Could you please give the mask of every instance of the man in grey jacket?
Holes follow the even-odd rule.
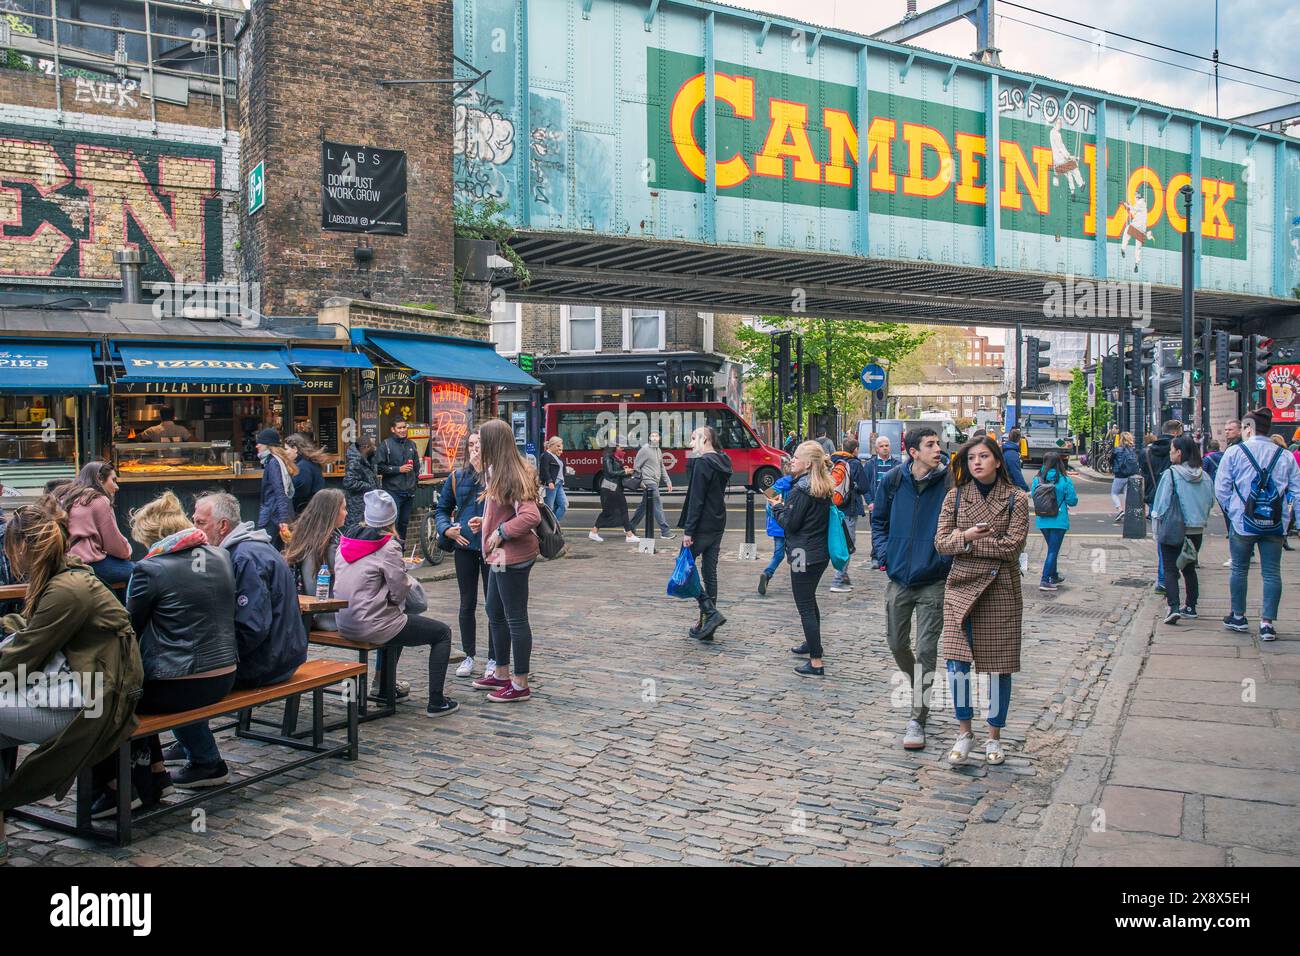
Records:
[[[641,477],[641,498],[631,522],[633,529],[639,528],[645,512],[645,493],[649,493],[653,504],[654,518],[660,529],[660,537],[664,539],[674,538],[664,514],[659,485],[666,484],[667,491],[672,491],[672,483],[663,464],[663,456],[660,447],[660,434],[651,432],[649,443],[641,446],[636,455],[633,466],[633,473]]]

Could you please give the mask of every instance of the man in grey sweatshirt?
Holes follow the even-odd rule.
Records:
[[[665,483],[668,491],[672,491],[672,483],[663,464],[663,456],[660,447],[660,437],[658,433],[650,433],[649,443],[641,446],[634,459],[633,473],[640,476],[641,480],[640,502],[630,523],[634,529],[639,527],[645,513],[645,494],[649,491],[653,505],[654,518],[660,529],[660,538],[669,539],[674,538],[664,514],[659,486]]]

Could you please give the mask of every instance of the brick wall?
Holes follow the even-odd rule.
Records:
[[[239,133],[232,128],[223,139],[220,127],[208,125],[214,108],[196,99],[189,108],[160,109],[158,129],[137,110],[115,111],[101,104],[89,112],[72,111],[66,94],[62,116],[53,107],[53,80],[7,70],[0,73],[0,178],[20,186],[0,193],[0,221],[13,223],[0,238],[0,283],[6,275],[31,280],[23,284],[61,288],[79,284],[115,286],[120,279],[111,255],[126,243],[138,247],[144,255],[143,281],[238,281],[237,226]]]
[[[334,294],[395,303],[432,303],[444,309],[452,306],[452,213],[451,188],[452,102],[447,88],[441,84],[380,89],[376,80],[448,77],[452,72],[452,0],[397,0],[363,11],[344,0],[255,0],[239,40],[243,175],[260,161],[266,164],[266,207],[245,221],[243,252],[246,268],[264,273],[264,312],[312,314]],[[326,140],[406,151],[407,159],[408,234],[404,236],[364,236],[321,230],[321,142]],[[368,269],[356,265],[353,248],[369,243],[375,255]]]
[[[325,303],[318,313],[319,323],[349,330],[353,328],[407,332],[459,337],[487,342],[489,336],[489,324],[487,320],[471,316],[429,309],[416,308],[371,301],[361,301],[343,298],[332,298]]]
[[[560,305],[522,304],[521,309],[521,351],[541,355],[561,353],[561,331],[562,313]],[[665,314],[665,327],[664,334],[666,351],[703,351],[703,321],[696,310],[668,310]],[[605,307],[601,314],[601,352],[624,352],[623,309],[618,307]]]

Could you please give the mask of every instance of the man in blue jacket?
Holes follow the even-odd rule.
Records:
[[[942,459],[939,435],[932,427],[920,426],[908,431],[905,441],[909,463],[894,469],[879,483],[872,511],[872,557],[877,566],[883,566],[890,578],[885,597],[887,641],[900,672],[910,679],[912,691],[911,715],[903,739],[904,749],[917,750],[925,748],[925,723],[930,709],[926,705],[934,679],[938,645],[943,628],[944,591],[951,559],[937,553],[933,543],[947,487],[947,468]],[[911,636],[911,623],[914,612],[918,622],[914,652]]]
[[[1007,434],[1001,446],[1008,475],[1016,487],[1028,493],[1029,487],[1023,475],[1020,447],[1021,434],[1019,429],[1013,428]]]
[[[240,520],[239,502],[232,495],[221,492],[200,496],[194,508],[194,526],[206,535],[211,546],[227,549],[233,563],[237,601],[233,613],[238,651],[235,688],[241,689],[262,687],[288,680],[307,657],[307,636],[299,609],[296,582],[288,563],[272,546],[267,532]],[[207,766],[192,764],[173,779],[187,790],[223,785],[228,779],[228,769],[223,760]],[[194,734],[202,734],[195,749],[199,753],[217,753],[217,745],[206,723],[192,725]],[[163,753],[167,763],[183,762],[192,753],[178,741]]]
[[[855,438],[846,437],[843,443],[843,448],[831,455],[832,470],[838,464],[843,463],[848,472],[848,492],[843,502],[834,502],[839,506],[847,521],[850,534],[855,536],[858,519],[866,514],[864,503],[864,497],[868,489],[866,473],[862,462],[857,456],[859,445]],[[847,566],[841,570],[835,570],[830,591],[835,592],[850,592],[853,588]]]
[[[890,441],[887,436],[878,436],[875,442],[874,453],[863,462],[863,466],[867,481],[867,500],[870,507],[874,502],[876,491],[879,483],[892,469],[901,464],[902,460],[899,456],[893,456]]]

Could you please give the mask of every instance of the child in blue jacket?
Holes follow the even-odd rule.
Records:
[[[1033,480],[1030,491],[1031,500],[1036,500],[1033,495],[1043,483],[1055,485],[1058,511],[1054,517],[1036,516],[1035,521],[1047,544],[1047,551],[1040,583],[1040,591],[1055,591],[1064,580],[1058,573],[1057,564],[1060,550],[1069,527],[1069,508],[1078,505],[1077,493],[1072,481],[1066,473],[1063,457],[1058,452],[1050,451],[1045,454],[1039,473]]]
[[[785,551],[785,531],[775,519],[770,501],[765,507],[766,517],[766,534],[774,540],[775,551],[769,564],[761,574],[758,586],[758,593],[765,596],[768,584],[784,557]],[[793,485],[793,479],[787,474],[778,479],[771,488],[771,497],[775,499],[783,499]]]

